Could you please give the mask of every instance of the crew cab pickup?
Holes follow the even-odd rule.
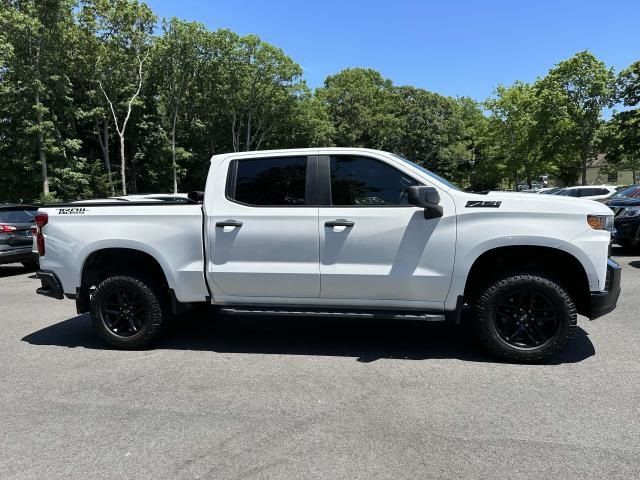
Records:
[[[395,154],[358,148],[322,148],[221,154],[212,157],[204,192],[191,192],[191,203],[154,202],[117,202],[50,205],[39,210],[34,245],[40,256],[41,295],[75,299],[78,313],[89,312],[96,330],[105,341],[118,348],[146,348],[157,339],[168,317],[188,304],[209,304],[228,314],[285,315],[405,319],[459,322],[463,307],[469,306],[479,338],[492,353],[508,361],[542,362],[566,346],[580,314],[593,319],[614,310],[620,291],[620,267],[608,257],[613,219],[611,210],[599,202],[562,197],[499,192],[484,194],[466,193],[432,172]]]

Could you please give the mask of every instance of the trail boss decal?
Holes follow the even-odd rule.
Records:
[[[57,210],[59,215],[81,215],[86,213],[87,209],[84,207],[72,207],[68,208],[58,208]]]
[[[464,206],[467,208],[499,208],[501,204],[501,201],[467,201],[466,205]]]

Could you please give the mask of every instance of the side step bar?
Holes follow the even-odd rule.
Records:
[[[299,316],[333,318],[356,318],[379,319],[418,320],[433,322],[440,322],[445,321],[445,317],[444,313],[411,312],[403,311],[379,310],[362,311],[358,310],[311,309],[293,308],[289,309],[281,308],[234,307],[221,307],[219,311],[224,314],[228,315],[247,316]]]

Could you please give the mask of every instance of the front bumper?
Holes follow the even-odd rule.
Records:
[[[604,291],[600,292],[591,292],[590,302],[591,304],[591,312],[590,319],[595,319],[605,315],[615,309],[621,289],[620,285],[621,277],[621,267],[614,261],[608,258],[607,267],[607,274]]]
[[[22,262],[29,262],[38,260],[37,254],[33,253],[31,247],[27,247],[25,248],[16,248],[5,250],[0,251],[0,264]]]
[[[64,297],[62,286],[60,281],[55,273],[47,271],[38,271],[36,275],[41,282],[41,287],[36,289],[36,293],[42,295],[58,299],[63,299]]]

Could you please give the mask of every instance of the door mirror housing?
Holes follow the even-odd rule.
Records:
[[[408,204],[423,208],[424,208],[424,215],[426,219],[437,218],[443,216],[443,209],[439,204],[440,198],[437,188],[425,186],[412,186],[408,188]]]

